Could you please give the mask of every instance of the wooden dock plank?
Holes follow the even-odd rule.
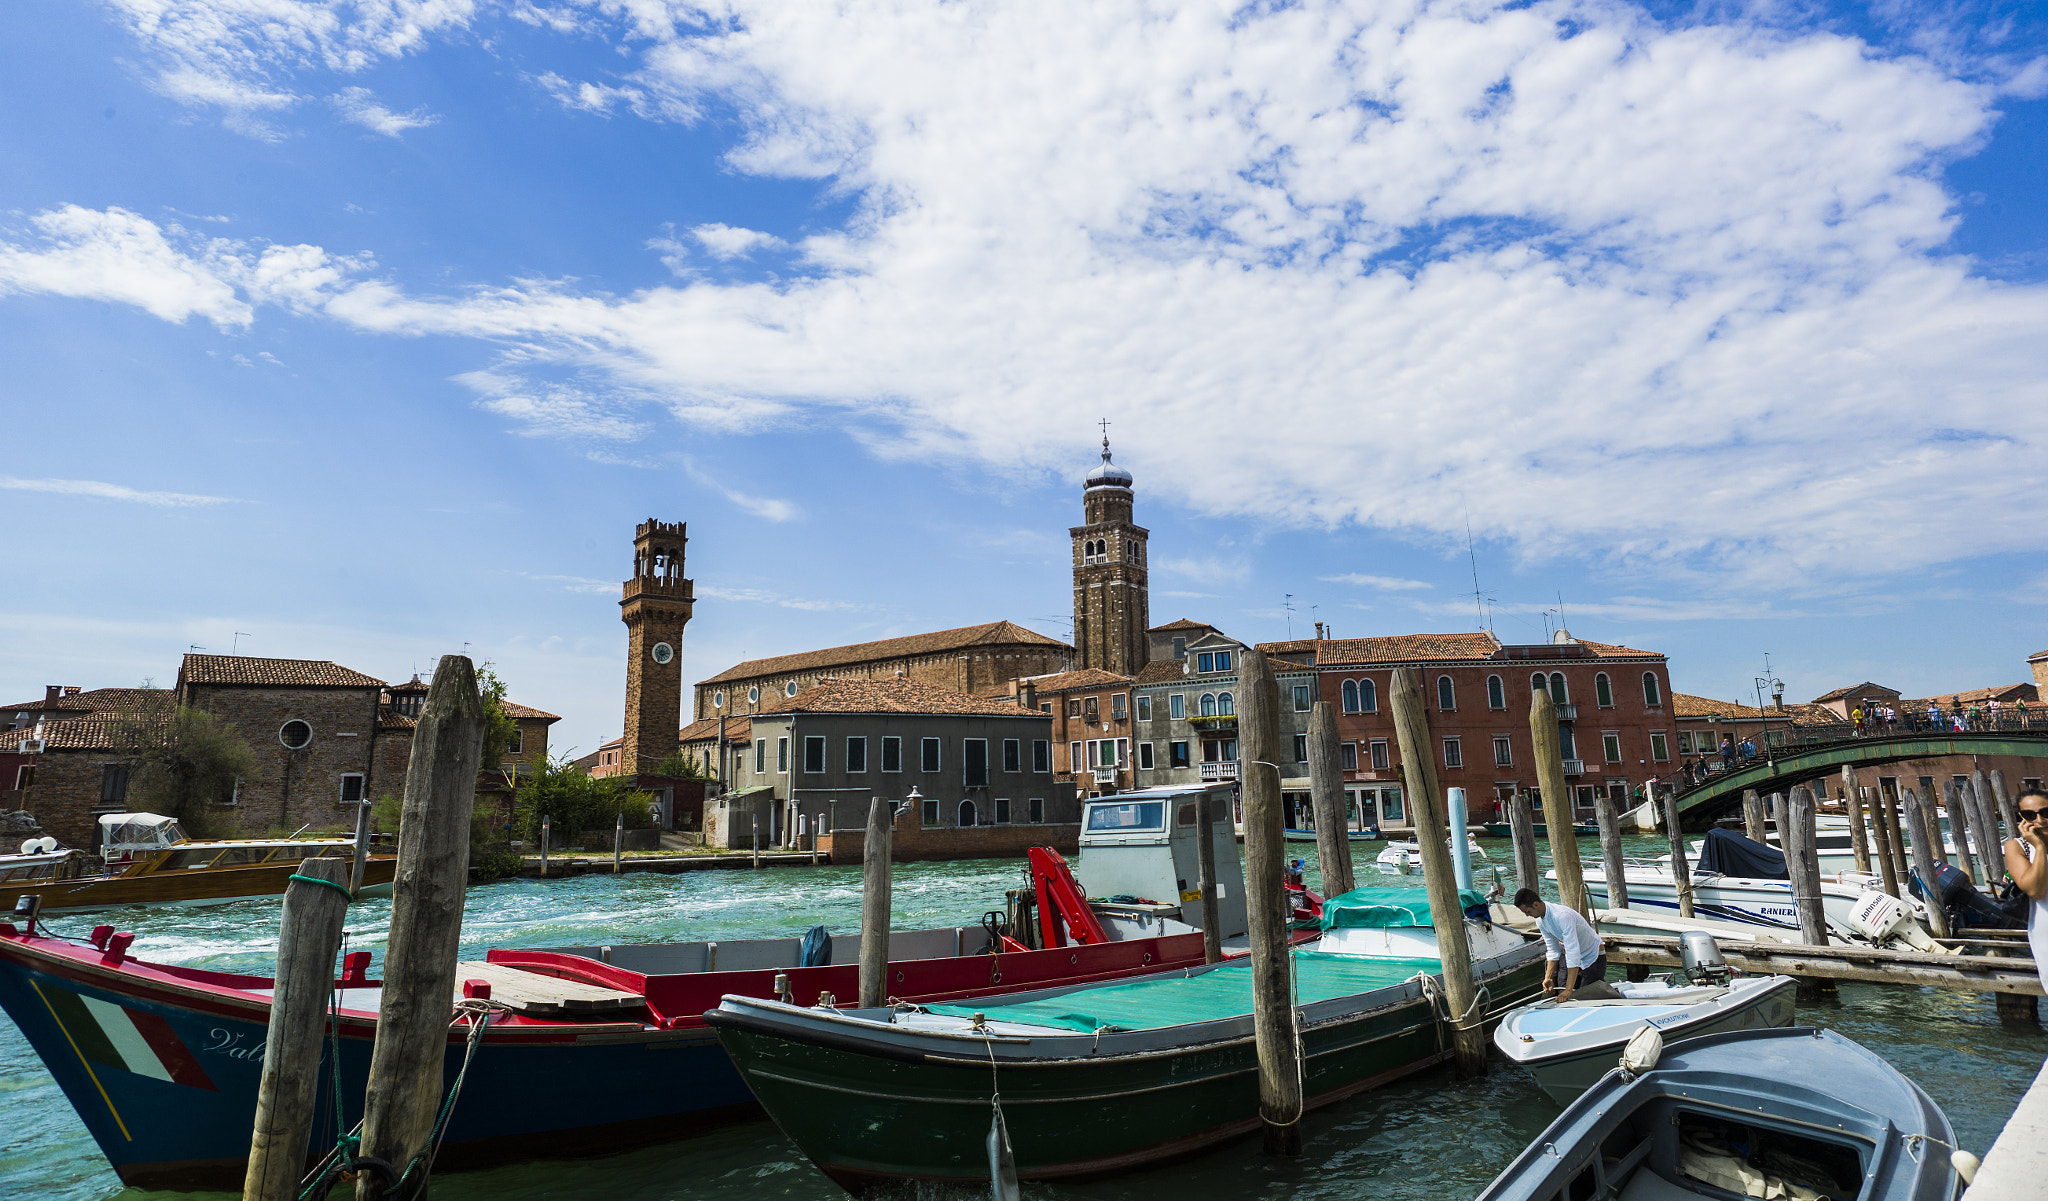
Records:
[[[1884,951],[1866,948],[1717,940],[1724,957],[1734,966],[1752,974],[1774,974],[1872,982],[1936,986],[1968,991],[2045,996],[2032,959]],[[1609,959],[1616,963],[1668,967],[1681,966],[1676,938],[1602,933]]]
[[[539,973],[511,966],[480,961],[464,961],[457,964],[455,998],[460,1000],[463,982],[470,980],[482,980],[492,985],[491,999],[517,1011],[536,1015],[626,1009],[642,1005],[645,999],[640,995]]]

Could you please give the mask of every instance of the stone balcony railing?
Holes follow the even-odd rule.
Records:
[[[1207,781],[1237,779],[1239,774],[1239,763],[1235,761],[1228,762],[1205,762],[1200,765],[1200,780]]]

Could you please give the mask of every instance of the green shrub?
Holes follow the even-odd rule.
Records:
[[[580,831],[611,830],[621,814],[628,828],[643,828],[650,824],[652,796],[633,787],[626,776],[594,777],[574,768],[567,759],[548,758],[535,765],[534,770],[521,782],[515,797],[515,827],[527,841],[538,842],[543,817],[550,818],[555,839],[565,839]]]

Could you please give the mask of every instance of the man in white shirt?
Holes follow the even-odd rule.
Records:
[[[1605,981],[1607,966],[1603,947],[1594,929],[1584,916],[1561,905],[1546,903],[1534,889],[1523,888],[1515,894],[1514,905],[1537,923],[1547,953],[1543,992],[1547,995],[1556,992],[1559,1001],[1571,1000],[1575,990],[1585,984]],[[1560,973],[1563,977],[1561,991],[1556,987]]]

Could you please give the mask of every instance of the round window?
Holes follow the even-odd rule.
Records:
[[[713,704],[715,708],[722,708],[725,702],[725,693],[721,690],[714,692],[713,698]]]
[[[758,703],[759,697],[759,690],[758,686],[749,687],[748,694],[748,700],[750,704]]]
[[[312,741],[313,731],[309,724],[303,720],[293,719],[283,724],[278,732],[279,742],[289,750],[303,750]]]
[[[667,664],[672,660],[674,655],[673,648],[667,642],[658,642],[651,649],[651,656],[657,664]]]
[[[793,697],[798,693],[798,685],[792,681],[787,684],[785,690],[786,696]]]

